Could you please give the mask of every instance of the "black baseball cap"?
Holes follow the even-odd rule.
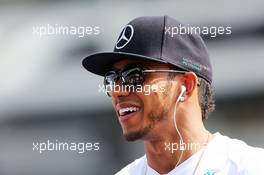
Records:
[[[112,69],[112,65],[116,62],[125,59],[139,59],[155,61],[157,62],[170,64],[187,71],[191,71],[197,74],[197,76],[203,78],[211,84],[212,82],[212,68],[207,49],[200,35],[195,33],[186,33],[179,33],[179,29],[185,27],[183,24],[168,16],[142,16],[144,17],[139,17],[133,20],[126,25],[121,32],[115,45],[113,52],[103,52],[90,55],[83,60],[82,64],[87,70],[98,75],[104,76],[106,72]]]

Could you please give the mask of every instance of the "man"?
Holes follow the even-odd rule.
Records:
[[[264,151],[259,148],[253,148],[241,141],[229,138],[218,133],[212,134],[204,127],[203,122],[214,109],[212,82],[212,68],[205,44],[199,35],[194,33],[188,34],[172,34],[182,24],[169,16],[158,16],[154,17],[139,17],[128,23],[122,31],[117,41],[113,52],[93,54],[84,59],[83,66],[89,71],[104,77],[104,82],[107,93],[112,99],[112,103],[123,131],[123,135],[128,141],[143,140],[146,155],[126,166],[116,175],[156,175],[160,174],[199,175],[228,174],[232,175],[257,174],[264,174],[264,170],[260,164],[260,157],[264,157]]]

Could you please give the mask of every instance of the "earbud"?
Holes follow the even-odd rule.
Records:
[[[181,87],[181,92],[179,96],[179,101],[182,102],[185,100],[184,95],[183,97],[184,92],[185,94],[186,88],[183,84]]]
[[[184,93],[186,90],[186,88],[183,84],[181,87],[181,93]]]

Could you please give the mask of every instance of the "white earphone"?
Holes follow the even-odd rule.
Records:
[[[185,100],[184,96],[183,96],[186,90],[186,88],[183,84],[181,87],[181,91],[178,97],[177,102],[180,102],[178,101],[183,102]]]
[[[183,84],[181,87],[181,91],[176,101],[174,108],[173,120],[174,126],[178,135],[179,135],[180,142],[180,146],[179,148],[181,152],[180,156],[177,163],[175,167],[177,167],[180,162],[182,158],[183,152],[185,149],[183,145],[184,145],[183,137],[182,136],[177,126],[176,119],[176,107],[178,103],[179,102],[183,102],[185,100],[184,96],[183,96],[186,91],[186,88]]]

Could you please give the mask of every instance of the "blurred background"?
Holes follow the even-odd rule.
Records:
[[[129,143],[123,139],[121,130],[112,108],[110,99],[97,90],[103,79],[87,72],[81,65],[82,59],[89,54],[100,51],[111,51],[122,28],[133,18],[144,15],[169,15],[187,24],[198,26],[232,26],[232,35],[220,35],[214,38],[203,36],[208,47],[213,66],[216,103],[216,110],[205,123],[207,128],[212,132],[217,132],[246,141],[250,145],[264,147],[264,67],[264,0],[231,0],[213,1],[209,0],[193,1],[180,1],[137,0],[133,1],[79,0],[74,1],[66,0],[61,1],[7,0],[0,0],[0,6],[0,170],[0,175],[44,175],[49,174],[56,175],[63,174],[88,175],[113,174],[130,162],[144,154],[143,147],[141,141]],[[100,142],[100,151],[89,151],[82,154],[72,151],[39,153],[33,150],[32,142],[45,142],[49,139],[50,141],[79,142]],[[46,26],[53,25],[80,26],[98,26],[101,33],[82,37],[75,35],[48,35],[40,37],[32,30],[37,26]]]

